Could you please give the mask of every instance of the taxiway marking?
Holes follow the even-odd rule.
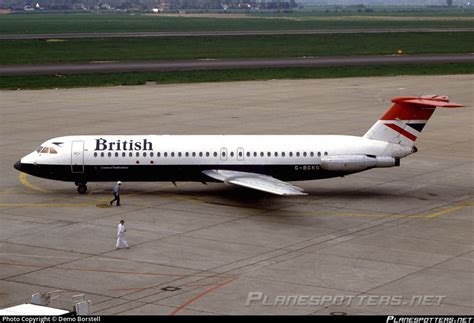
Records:
[[[195,296],[186,302],[181,305],[172,312],[171,311],[170,315],[175,315],[182,310],[192,303],[212,292],[220,288],[225,286],[238,279],[240,278],[238,276],[227,280],[220,284],[213,286],[215,287],[210,288],[199,294]]]
[[[468,201],[434,213],[416,215],[396,214],[368,214],[346,213],[318,214],[322,216],[363,217],[410,218],[434,218],[474,205],[474,201]],[[97,204],[108,202],[109,198],[102,197],[91,202],[83,203],[0,203],[0,207],[26,207],[30,206],[49,207],[70,207],[99,205]],[[43,193],[50,193],[52,192],[32,184],[28,181],[26,173],[20,173],[19,178],[20,182],[25,186],[35,191]],[[178,200],[183,200],[195,202],[201,202],[198,198],[179,195],[174,195],[170,193],[163,193],[168,197]],[[288,212],[304,215],[318,216],[319,215],[310,212],[292,211]],[[131,196],[143,194],[145,192],[134,192],[136,193],[123,194],[123,196]],[[15,192],[0,192],[0,194],[15,194]],[[159,186],[157,189],[170,186],[170,184]],[[18,194],[33,194],[31,193],[23,192]]]
[[[27,174],[22,172],[20,172],[19,177],[19,181],[25,186],[35,191],[38,191],[42,193],[50,193],[49,191],[41,188],[37,186],[30,183],[27,178]]]

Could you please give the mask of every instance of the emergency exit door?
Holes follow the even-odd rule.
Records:
[[[72,142],[71,151],[71,169],[72,173],[84,173],[84,141],[74,141]]]

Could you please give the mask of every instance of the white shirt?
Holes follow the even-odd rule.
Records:
[[[120,223],[119,222],[117,235],[121,235],[121,234],[123,235],[126,230],[124,225]]]

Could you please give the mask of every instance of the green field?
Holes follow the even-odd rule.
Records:
[[[292,10],[284,12],[252,12],[251,15],[259,16],[282,17],[316,17],[339,16],[378,16],[423,17],[474,17],[474,7],[469,6],[463,7],[459,7],[431,6],[433,7],[409,5],[411,6],[381,5],[356,5],[348,6],[326,5],[306,5],[303,9]]]
[[[387,18],[383,16],[352,17],[348,16],[341,19],[340,14],[325,13],[309,14],[284,14],[289,19],[284,19],[280,16],[276,17],[232,18],[152,16],[138,14],[64,13],[53,14],[49,13],[41,14],[18,14],[0,15],[0,34],[37,33],[104,32],[171,31],[214,31],[245,30],[273,30],[296,29],[359,28],[469,28],[473,28],[472,12],[467,13],[460,13],[456,15],[437,17],[430,19],[407,19],[403,16]],[[300,19],[295,19],[294,15],[305,16]]]
[[[431,54],[474,53],[474,32],[461,32],[456,33],[408,33],[246,36],[141,38],[103,38],[31,40],[0,40],[0,64],[34,64],[100,61],[136,61],[223,58],[262,58],[320,56],[383,55],[395,54],[400,50],[405,54]],[[405,13],[406,8],[393,8],[384,13],[385,8],[374,11],[354,7],[345,11],[332,6],[330,10],[305,10],[288,13],[260,13],[247,17],[239,15],[230,15],[190,17],[152,16],[140,14],[70,13],[44,13],[0,15],[0,34],[95,32],[184,31],[200,31],[259,30],[365,28],[473,28],[474,17],[473,10],[415,10]],[[0,77],[0,89],[28,89],[143,84],[149,80],[160,84],[192,82],[347,77],[362,76],[459,74],[474,74],[474,64],[420,64],[416,65],[354,66],[318,68],[249,69],[235,70],[93,74],[46,76],[12,76]]]
[[[353,66],[318,68],[295,68],[273,69],[218,70],[171,72],[125,73],[68,75],[56,76],[14,76],[0,77],[0,89],[33,89],[56,88],[87,87],[127,85],[140,85],[150,81],[159,84],[206,82],[238,81],[284,79],[304,79],[327,78],[378,76],[425,75],[470,74],[474,73],[474,64],[445,64],[429,65],[417,64],[419,65],[375,66]]]
[[[284,57],[394,54],[400,49],[406,54],[469,53],[474,51],[474,33],[409,33],[363,34],[306,35],[256,36],[189,37],[155,38],[112,38],[70,39],[63,41],[25,40],[8,40],[0,41],[0,64],[25,64],[98,61],[130,61],[219,58],[263,58]]]

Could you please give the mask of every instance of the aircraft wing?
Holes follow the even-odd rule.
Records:
[[[222,182],[241,186],[274,194],[281,195],[307,195],[302,189],[270,176],[254,173],[235,171],[214,169],[212,170],[207,170],[203,171],[204,174],[212,178]]]

